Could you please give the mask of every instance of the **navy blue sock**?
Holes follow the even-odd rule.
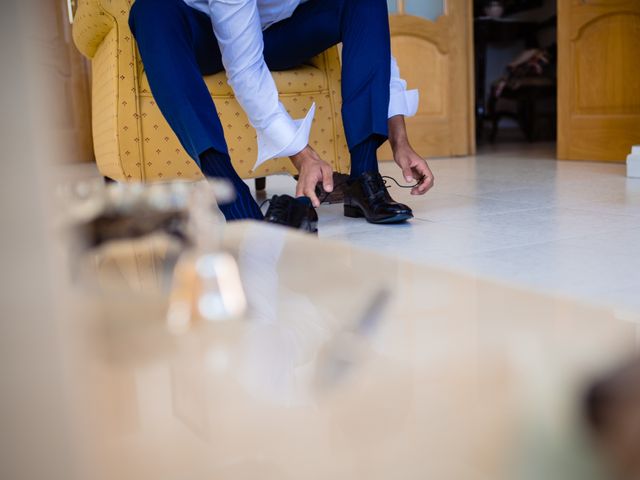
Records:
[[[232,203],[220,205],[220,209],[228,221],[246,219],[256,219],[261,220],[264,218],[258,205],[251,194],[249,187],[246,184],[238,175],[232,165],[230,158],[228,154],[209,149],[200,155],[201,169],[205,176],[215,178],[225,179],[231,182],[236,192],[236,198]]]
[[[361,143],[350,149],[351,159],[351,165],[350,180],[354,180],[365,172],[378,172],[378,164],[376,152],[383,140],[379,137],[374,135],[369,137]]]

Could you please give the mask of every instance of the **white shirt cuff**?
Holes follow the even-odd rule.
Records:
[[[268,160],[275,158],[292,156],[300,152],[308,145],[311,126],[314,117],[315,109],[315,103],[313,103],[304,119],[294,120],[285,112],[280,115],[266,128],[257,130],[258,158],[253,168],[254,170]]]
[[[419,103],[419,92],[416,88],[415,90],[406,90],[394,92],[391,92],[389,105],[388,118],[398,115],[402,115],[406,117],[410,117],[415,115],[418,109]]]

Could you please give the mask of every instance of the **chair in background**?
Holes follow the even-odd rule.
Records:
[[[489,99],[487,113],[492,125],[489,140],[494,143],[497,138],[499,123],[502,118],[507,117],[515,120],[524,134],[527,140],[531,142],[539,138],[555,138],[556,126],[556,102],[557,88],[555,79],[543,77],[524,77],[511,86],[506,86],[499,97],[496,94],[496,88],[493,88]]]
[[[557,125],[557,44],[553,43],[544,48],[535,47],[526,49],[509,64],[503,77],[493,82],[487,107],[487,118],[491,121],[492,127],[489,140],[495,143],[501,118],[509,117],[515,120],[529,142],[542,138],[555,139]],[[536,36],[535,43],[538,43],[537,37],[545,33],[551,33],[556,36],[556,17],[554,16],[542,22],[536,23],[529,33]]]

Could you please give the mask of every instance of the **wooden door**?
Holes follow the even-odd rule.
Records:
[[[436,0],[443,2],[442,14],[434,21],[412,14],[404,0],[397,0],[397,12],[390,15],[392,51],[398,62],[402,76],[408,83],[408,88],[420,89],[420,105],[416,116],[406,120],[410,141],[420,155],[431,157],[467,155],[475,152],[473,95],[472,1],[464,0]],[[378,158],[385,159],[393,158],[388,144],[381,148]]]
[[[562,159],[591,160],[619,162],[624,160],[634,144],[640,144],[640,0],[563,0],[558,3],[558,157]]]

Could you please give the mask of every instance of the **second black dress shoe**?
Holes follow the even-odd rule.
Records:
[[[368,222],[376,224],[386,224],[403,222],[413,217],[411,208],[392,199],[388,192],[382,176],[376,172],[365,172],[355,180],[349,181],[345,189],[344,200],[344,215],[352,218],[364,217]]]
[[[294,198],[288,195],[275,195],[269,200],[270,204],[265,216],[265,221],[272,223],[297,229],[316,234],[317,232],[318,216],[308,197],[302,197]]]

